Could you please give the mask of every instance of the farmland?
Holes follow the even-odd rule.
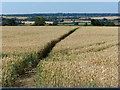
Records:
[[[114,24],[111,25],[107,24],[102,26],[104,26],[109,25],[107,26],[112,26],[117,25],[115,26],[119,26],[118,20],[119,22],[119,17],[117,16],[120,16],[116,13],[117,14],[113,13],[104,13],[100,14],[99,12],[99,14],[87,13],[88,14],[80,13],[70,13],[72,14],[66,13],[56,13],[52,14],[36,14],[38,15],[34,14],[25,14],[11,15],[7,14],[9,15],[4,15],[0,17],[4,22],[0,24],[4,26],[5,24],[5,26],[9,24],[5,23],[6,21],[7,23],[7,20],[13,19],[15,20],[17,24],[15,25],[22,26],[31,26],[35,25],[34,22],[35,24],[36,17],[41,17],[45,19],[45,24],[43,25],[48,26],[75,26],[73,25],[80,26],[92,26],[93,24],[91,22],[92,19],[98,20],[102,21],[101,20],[105,22],[106,21],[114,23]]]
[[[3,42],[3,50],[5,54],[14,53],[14,52],[17,53],[25,53],[34,52],[40,49],[48,42],[59,37],[65,33],[66,33],[70,30],[76,28],[74,27],[56,27],[58,26],[52,27],[43,26],[41,27],[37,26],[35,27],[29,26],[25,27],[27,26],[23,26],[17,27],[19,26],[13,27],[9,27],[9,26],[7,27],[2,27],[3,33],[2,31],[3,36],[2,34]]]
[[[59,38],[63,35],[76,28],[76,26],[22,26],[4,26],[6,27],[2,27],[2,37],[3,41],[2,45],[3,49],[2,56],[3,56],[2,60],[3,62],[2,71],[3,71],[2,75],[3,75],[2,79],[4,86],[5,86],[9,87],[13,85],[15,80],[17,80],[16,78],[25,70],[29,67],[35,66],[37,70],[36,74],[37,76],[37,83],[36,87],[117,87],[118,82],[117,78],[118,78],[117,68],[118,62],[118,55],[117,51],[118,45],[118,31],[117,27],[86,27],[82,26],[73,33],[68,36],[62,40],[58,43],[54,47],[47,57],[37,62],[38,63],[37,68],[35,65],[31,65],[38,59],[37,57],[37,53],[50,42]],[[27,85],[24,85],[28,87],[32,87],[32,84],[31,86]],[[18,71],[14,70],[18,69]]]
[[[38,87],[117,87],[118,81],[118,74],[117,70],[118,60],[117,45],[118,47],[117,32],[117,28],[115,27],[81,27],[75,32],[71,35],[56,45],[56,46],[49,55],[49,57],[48,57],[39,63],[38,68],[38,78],[39,82]]]
[[[2,79],[2,60],[0,60],[0,88],[2,85],[2,81],[1,83]]]
[[[26,67],[27,68],[33,66],[33,62],[35,65],[37,57],[37,52],[41,50],[45,45],[46,44],[52,40],[57,38],[66,33],[70,30],[76,28],[74,27],[38,27],[13,27],[9,26],[11,27],[2,27],[3,32],[1,33],[3,34],[2,37],[3,41],[2,44],[3,50],[2,55],[3,59],[3,64],[2,69],[3,67],[2,73],[4,77],[2,77],[2,80],[3,86],[11,86],[13,85],[15,80],[17,79],[18,75],[18,74],[22,74]]]

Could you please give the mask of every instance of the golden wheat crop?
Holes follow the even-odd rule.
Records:
[[[0,60],[1,63],[0,64],[1,68],[0,66],[0,87],[2,87],[2,60]]]
[[[110,16],[106,17],[91,17],[91,19],[105,19],[103,18],[110,19],[118,19],[118,16]]]
[[[116,27],[80,27],[79,29],[68,37],[57,44],[49,55],[49,56],[39,63],[37,71],[38,71],[38,78],[39,82],[38,83],[38,87],[117,87],[118,85],[118,28]]]
[[[15,27],[9,26],[4,26],[6,27],[2,27],[2,41],[3,39],[2,46],[3,49],[2,54],[2,64],[3,62],[2,71],[2,85],[6,87],[10,87],[14,85],[15,83],[15,81],[19,75],[20,74],[24,73],[25,70],[30,67],[35,66],[34,64],[38,64],[35,62],[38,62],[37,53],[39,51],[41,51],[44,46],[45,45],[49,42],[59,37],[75,27],[56,27],[36,26],[37,27],[33,26],[14,26]]]
[[[49,56],[39,63],[37,70],[38,72],[38,77],[37,81],[38,83],[38,87],[117,87],[118,83],[118,51],[118,28],[116,27],[80,27],[79,29],[63,40],[58,43],[53,49]],[[47,43],[58,38],[62,35],[66,34],[69,31],[75,28],[75,26],[53,26],[55,27],[49,26],[19,26],[15,27],[17,26],[12,27],[10,26],[9,26],[2,27],[3,31],[2,30],[3,35],[2,36],[3,41],[2,45],[3,49],[2,55],[3,54],[2,62],[3,60],[2,71],[2,76],[3,86],[5,86],[12,87],[15,82],[15,81],[19,75],[20,74],[29,67],[31,67],[38,58],[37,57],[37,52],[41,50]],[[0,61],[0,65],[2,64]]]
[[[1,17],[9,19],[12,18],[23,19],[32,18],[30,17],[21,17],[9,16],[3,16]]]
[[[10,54],[15,52],[18,53],[23,53],[34,52],[39,50],[48,42],[59,37],[70,30],[74,28],[75,27],[68,27],[70,26],[66,27],[64,26],[59,27],[55,26],[56,27],[49,26],[51,27],[47,26],[39,26],[41,27],[37,26],[36,27],[34,26],[15,26],[13,27],[9,26],[5,27],[7,26],[3,27],[2,28],[2,38],[3,42],[2,43],[3,53],[10,53]]]

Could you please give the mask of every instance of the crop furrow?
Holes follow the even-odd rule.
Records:
[[[35,84],[34,80],[33,79],[36,74],[36,67],[35,69],[36,65],[41,61],[39,60],[42,60],[47,57],[49,53],[50,53],[57,43],[58,43],[62,40],[64,39],[71,34],[77,30],[79,28],[76,28],[63,35],[59,38],[51,41],[52,42],[48,42],[43,48],[44,49],[42,49],[37,53],[37,57],[38,59],[32,64],[34,64],[32,69],[28,69],[30,70],[25,72],[27,73],[22,75],[21,75],[16,82],[18,82],[14,85],[16,86],[19,87],[23,86],[22,87],[26,86],[24,87],[32,87],[32,85],[33,85],[34,88],[36,86],[34,85],[33,84]],[[29,79],[34,81],[29,81],[34,83],[30,84],[32,83],[29,83],[27,82],[29,78],[31,78]],[[34,71],[32,75],[31,73],[31,70],[33,70]],[[30,76],[31,77],[26,77],[26,76]]]

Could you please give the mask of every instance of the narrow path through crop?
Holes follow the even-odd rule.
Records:
[[[37,74],[36,73],[36,68],[33,68],[25,72],[25,74],[19,76],[17,81],[16,82],[15,87],[36,87],[37,80],[36,79]],[[47,43],[46,47],[45,45],[43,49],[38,52],[38,58],[39,60],[38,61],[42,60],[42,59],[47,57],[49,53],[50,53],[57,43],[58,43],[62,40],[64,39],[71,34],[77,30],[79,28],[76,28],[63,35],[59,38],[51,41],[52,42]],[[39,62],[36,63],[36,64],[37,65]]]

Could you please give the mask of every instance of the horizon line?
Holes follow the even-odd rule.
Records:
[[[39,12],[41,13],[5,13],[3,14],[2,12],[2,15],[16,15],[29,14],[119,14],[119,12],[61,12],[63,13],[57,12],[43,12],[45,13]]]

